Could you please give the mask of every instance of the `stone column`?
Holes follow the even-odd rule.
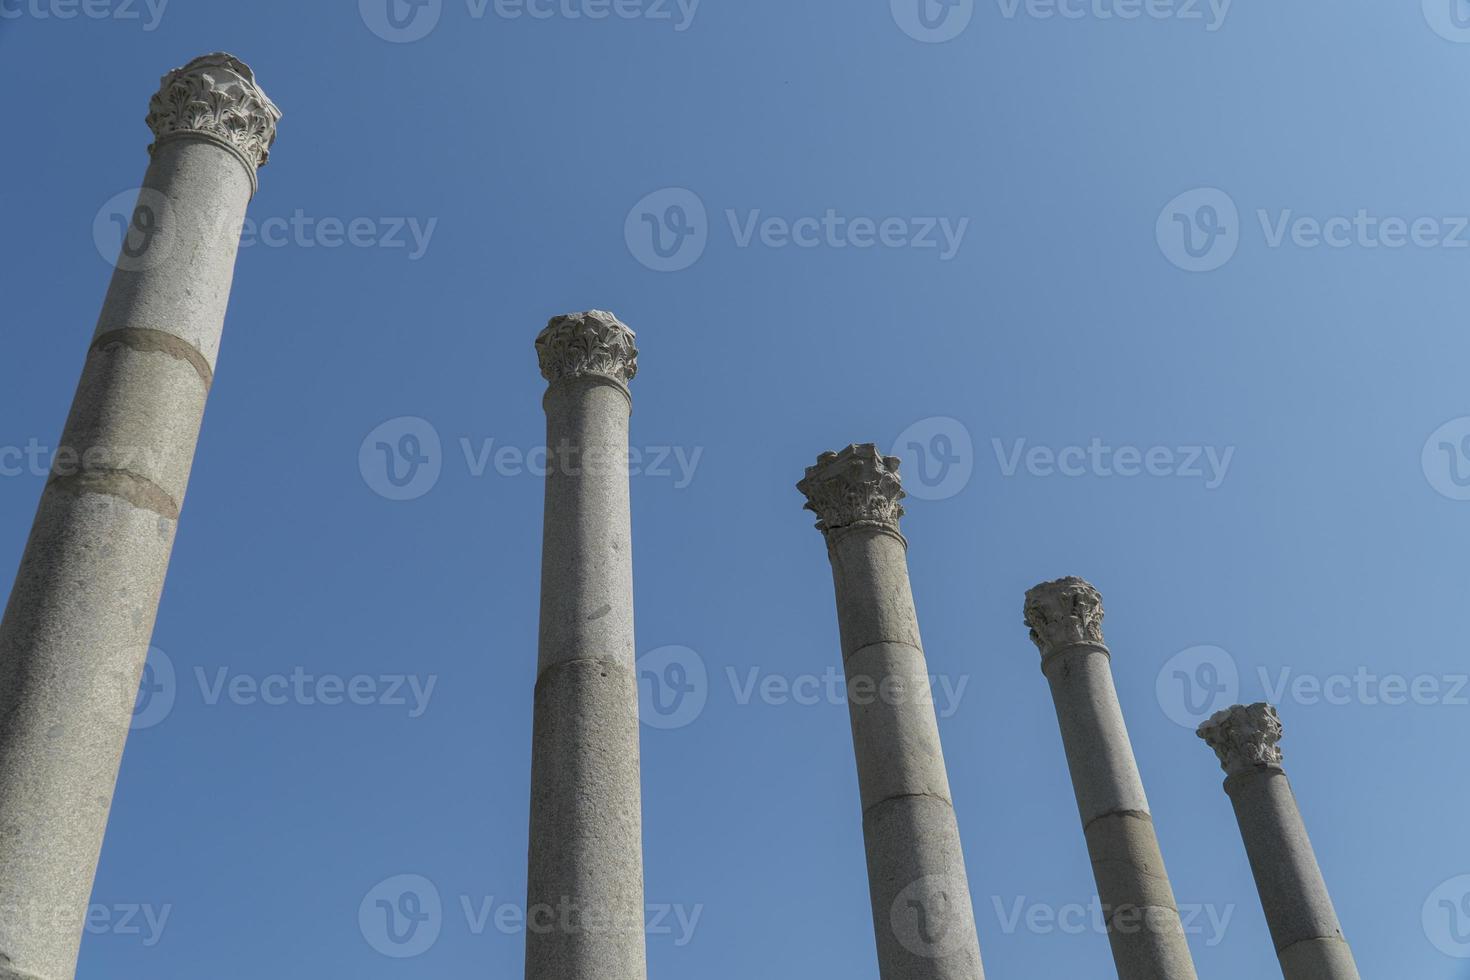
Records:
[[[545,396],[548,456],[545,502],[538,675],[535,692],[528,892],[527,980],[645,980],[638,697],[635,663],[628,455],[631,400],[627,385],[638,369],[634,333],[609,312],[593,311],[554,318],[536,340],[541,372],[550,384]]]
[[[1275,708],[1263,702],[1246,707],[1237,705],[1220,712],[1199,727],[1197,734],[1215,750],[1227,775],[1223,786],[1233,805],[1285,980],[1359,980],[1358,970],[1339,923],[1282,762],[1279,742],[1284,732]]]
[[[1101,626],[1104,613],[1100,594],[1081,578],[1066,578],[1033,587],[1026,595],[1024,613],[1031,637],[1042,654],[1042,669],[1050,686],[1119,980],[1194,980],[1196,975],[1159,846],[1147,800],[1113,682],[1109,648],[1104,644]]]
[[[959,833],[949,787],[907,567],[907,542],[899,530],[903,497],[896,458],[884,458],[872,443],[823,454],[798,485],[826,540],[833,573],[859,787],[880,975],[883,980],[983,980],[983,969]]]
[[[256,84],[250,68],[228,55],[213,53],[168,74],[150,104],[151,160],[84,366],[74,401],[0,627],[0,978],[71,978],[113,792],[159,602],[219,346],[243,219],[281,115]]]

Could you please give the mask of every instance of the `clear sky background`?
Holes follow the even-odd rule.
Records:
[[[1107,938],[1077,913],[1095,894],[1049,694],[1020,616],[1026,587],[1071,573],[1103,591],[1118,689],[1202,978],[1271,977],[1276,961],[1216,761],[1189,725],[1225,700],[1280,700],[1287,765],[1346,932],[1367,978],[1470,978],[1467,653],[1470,391],[1467,79],[1470,6],[1353,0],[1175,6],[1067,8],[979,0],[927,30],[907,0],[703,0],[694,11],[626,0],[631,17],[575,18],[597,0],[568,0],[544,20],[451,0],[387,18],[386,0],[173,0],[164,7],[100,0],[66,20],[67,0],[0,0],[0,90],[6,93],[0,434],[0,586],[8,591],[110,274],[116,226],[146,168],[146,105],[163,71],[218,48],[247,60],[286,116],[250,216],[262,224],[240,257],[222,355],[156,633],[158,684],[128,744],[81,957],[81,979],[520,977],[543,482],[517,461],[545,438],[532,339],[553,313],[610,308],[639,332],[632,442],[648,454],[633,484],[638,643],[656,677],[677,661],[700,689],[642,733],[647,900],[668,909],[647,943],[653,978],[877,977],[847,708],[810,682],[840,664],[832,586],[823,543],[793,486],[819,452],[866,440],[904,451],[912,577],[931,670],[941,678],[941,726],[989,976],[1111,978]],[[375,441],[426,431],[440,442],[413,500],[394,500]],[[403,874],[443,910],[405,947],[386,937],[376,898],[404,894]],[[315,682],[361,676],[362,704],[321,704]],[[311,683],[270,705],[251,691],[298,672]],[[825,218],[791,245],[767,219]],[[421,704],[393,676],[435,686]],[[359,243],[328,247],[355,218]]]

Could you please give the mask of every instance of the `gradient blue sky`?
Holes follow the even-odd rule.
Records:
[[[1020,618],[1023,591],[1040,580],[1079,573],[1102,589],[1118,686],[1179,902],[1202,910],[1192,942],[1202,978],[1273,976],[1276,961],[1215,760],[1191,732],[1180,672],[1257,701],[1281,678],[1428,677],[1420,705],[1373,681],[1328,704],[1305,687],[1283,698],[1287,763],[1342,920],[1366,977],[1470,978],[1467,907],[1467,691],[1464,436],[1470,433],[1466,93],[1470,8],[1354,0],[1254,3],[1128,20],[978,0],[967,28],[944,44],[909,36],[918,10],[880,0],[703,0],[692,18],[512,18],[446,0],[428,36],[407,44],[380,38],[386,1],[171,0],[157,22],[142,1],[92,0],[93,15],[57,20],[55,0],[0,0],[0,89],[6,91],[0,446],[55,445],[108,279],[110,202],[138,185],[146,164],[146,104],[164,70],[219,48],[245,58],[286,115],[251,218],[300,218],[304,231],[242,249],[219,370],[154,642],[175,668],[172,711],[130,738],[81,956],[80,978],[519,977],[524,936],[463,915],[523,902],[542,482],[508,464],[473,473],[461,445],[530,451],[544,439],[532,338],[552,313],[611,308],[640,333],[633,444],[702,453],[690,481],[649,473],[633,478],[638,645],[705,668],[704,709],[680,728],[643,730],[647,900],[701,915],[691,937],[649,936],[653,978],[877,977],[846,707],[740,695],[730,679],[819,677],[840,660],[824,545],[793,486],[820,451],[863,440],[952,457],[948,480],[928,487],[908,451],[909,510],[910,565],[931,669],[965,691],[941,725],[989,976],[1110,978],[1106,937],[1043,923],[1095,894],[1048,692]],[[436,686],[423,713],[390,704],[250,703],[200,689],[241,674],[254,683],[298,669],[315,677],[410,675]],[[741,242],[754,213],[791,222],[832,212],[842,219],[969,220],[958,249],[777,246],[779,227]],[[431,881],[443,904],[438,940],[412,959],[380,955],[359,923],[359,907],[384,880],[408,873]],[[376,426],[421,417],[440,438],[438,483],[416,500],[390,501],[358,451]],[[668,220],[669,187],[693,193],[707,247],[687,269],[654,272],[644,213]],[[0,486],[0,584],[7,592],[44,478],[10,456]],[[1132,478],[1087,461],[1070,477],[1023,452],[1090,446],[1187,449]],[[323,219],[368,219],[376,242],[409,216],[433,231],[425,247],[324,247]],[[1233,453],[1220,481],[1189,473],[1188,446]],[[1314,247],[1310,224],[1362,212],[1372,217]],[[161,937],[118,909],[169,910]]]

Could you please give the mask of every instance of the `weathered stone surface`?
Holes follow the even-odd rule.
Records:
[[[644,980],[646,973],[644,930],[638,706],[634,636],[628,455],[630,399],[625,385],[637,371],[633,332],[608,313],[594,311],[555,318],[536,340],[541,370],[550,383],[545,399],[548,454],[545,503],[539,660],[534,719],[527,916],[543,915],[542,926],[528,922],[526,980]]]
[[[263,159],[277,117],[242,64],[226,55],[207,56],[168,76],[149,114],[157,139],[124,251],[120,256],[0,629],[0,974],[56,980],[73,975],[85,915],[132,710],[148,648],[219,347],[241,225],[252,190],[254,169]],[[239,165],[253,149],[258,162]]]
[[[1050,685],[1077,803],[1102,906],[1109,911],[1108,929],[1119,980],[1194,980],[1196,974],[1162,857],[1147,800],[1112,677],[1110,652],[1104,644],[1101,626],[1104,614],[1100,593],[1081,578],[1070,577],[1038,585],[1026,593],[1023,617],[1042,656],[1042,669]]]
[[[1227,708],[1200,727],[1199,733],[1215,750],[1228,774],[1223,786],[1232,803],[1285,980],[1359,980],[1358,971],[1345,939],[1288,778],[1281,767],[1282,757],[1278,744],[1284,732],[1276,710],[1265,703]]]
[[[822,453],[815,466],[809,467],[797,488],[809,499],[804,508],[818,514],[818,530],[829,532],[852,526],[871,525],[898,531],[898,523],[905,511],[900,501],[906,497],[898,473],[900,461],[895,457],[884,457],[873,443],[850,445],[842,451]]]
[[[1197,734],[1215,750],[1227,775],[1244,772],[1257,767],[1281,767],[1283,758],[1279,743],[1283,735],[1283,728],[1275,708],[1265,702],[1248,706],[1236,705],[1220,711],[1198,727]]]
[[[823,454],[798,486],[820,519],[833,571],[860,793],[880,975],[885,980],[984,980],[968,882],[909,580],[905,541],[897,528],[903,496],[896,459],[882,457],[871,443]]]
[[[1044,656],[1080,644],[1103,644],[1102,623],[1104,614],[1101,597],[1097,590],[1080,578],[1068,577],[1039,585],[1026,592],[1024,618],[1032,639]]]

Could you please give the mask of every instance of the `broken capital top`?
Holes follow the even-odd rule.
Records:
[[[1283,756],[1279,746],[1284,730],[1275,707],[1267,703],[1257,703],[1249,706],[1236,705],[1221,711],[1199,726],[1196,734],[1214,749],[1225,772],[1232,775],[1260,768],[1281,768]]]
[[[1051,653],[1082,644],[1104,646],[1102,627],[1104,612],[1100,593],[1082,578],[1068,577],[1035,586],[1026,593],[1024,605],[1024,620],[1030,631],[1030,636],[1044,657]]]
[[[797,484],[797,489],[808,498],[804,509],[813,511],[819,518],[816,527],[825,533],[851,526],[876,526],[898,533],[900,519],[905,511],[900,501],[906,496],[898,473],[900,459],[881,455],[874,443],[851,445],[839,452],[823,452],[815,465],[807,468],[804,479]]]

